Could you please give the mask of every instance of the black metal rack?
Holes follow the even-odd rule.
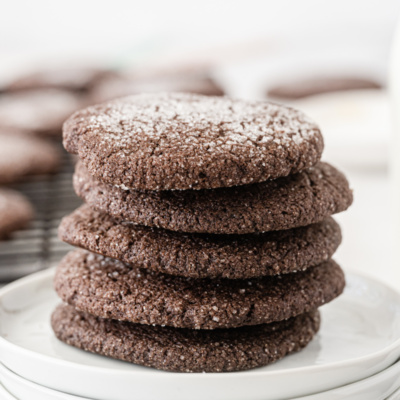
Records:
[[[73,157],[64,152],[61,169],[57,174],[49,177],[36,177],[32,180],[14,185],[13,188],[23,193],[32,203],[35,209],[35,218],[27,229],[16,232],[7,241],[0,241],[0,282],[5,283],[34,272],[54,266],[72,247],[57,238],[57,229],[62,217],[71,212],[81,204],[81,200],[75,195],[72,186],[72,177],[74,166]]]

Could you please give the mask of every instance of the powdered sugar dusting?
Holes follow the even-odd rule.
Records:
[[[64,125],[64,143],[68,151],[79,154],[90,173],[108,183],[122,187],[147,190],[200,189],[235,186],[258,182],[298,172],[314,165],[320,158],[323,147],[322,136],[317,126],[300,111],[267,102],[238,100],[225,97],[215,97],[178,93],[163,93],[132,96],[88,108],[73,115]]]
[[[110,103],[105,113],[92,114],[88,121],[88,128],[92,130],[99,130],[107,133],[102,136],[103,141],[117,146],[121,149],[130,149],[133,141],[141,137],[152,139],[164,139],[167,132],[169,143],[176,141],[181,146],[188,146],[202,143],[208,145],[208,152],[219,151],[237,145],[252,145],[259,146],[272,141],[279,146],[285,146],[294,143],[298,145],[315,134],[318,129],[316,125],[301,112],[275,104],[264,102],[251,102],[220,97],[207,97],[178,93],[166,94],[146,94],[127,97]]]

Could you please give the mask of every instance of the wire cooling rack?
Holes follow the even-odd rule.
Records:
[[[13,188],[23,193],[32,203],[35,209],[35,218],[27,229],[16,232],[7,241],[0,241],[0,282],[6,283],[23,276],[55,265],[72,247],[60,241],[57,236],[57,229],[62,217],[71,212],[81,204],[81,200],[75,195],[72,186],[72,176],[74,165],[72,156],[64,152],[61,168],[57,174],[44,177],[36,177],[32,180],[14,185]]]

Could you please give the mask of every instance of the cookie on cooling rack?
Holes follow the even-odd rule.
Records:
[[[26,227],[33,218],[34,212],[32,206],[27,198],[18,192],[8,189],[0,189],[0,239],[7,238],[12,232]]]
[[[48,174],[56,172],[61,163],[61,153],[58,147],[54,144],[39,138],[37,138],[15,131],[0,128],[0,184],[6,184],[16,182],[30,176]]]

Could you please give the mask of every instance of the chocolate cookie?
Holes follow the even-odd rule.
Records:
[[[142,93],[165,92],[181,92],[198,94],[210,96],[220,96],[224,95],[224,91],[210,76],[193,74],[168,74],[164,76],[141,78],[128,78],[118,77],[107,79],[103,81],[93,89],[90,96],[93,104],[96,104],[115,99],[120,97]]]
[[[92,210],[86,205],[84,205],[62,220],[59,230],[60,240],[105,256],[114,258],[135,266],[163,273],[194,278],[217,278],[244,279],[262,276],[283,274],[303,270],[327,260],[331,257],[341,242],[341,234],[339,226],[331,217],[320,223],[301,228],[283,231],[236,236],[228,235],[185,234],[135,225],[121,221],[117,221],[103,213]]]
[[[268,97],[281,99],[294,100],[318,94],[349,90],[372,89],[377,89],[382,88],[380,84],[372,80],[356,78],[318,78],[314,79],[302,80],[295,82],[289,82],[285,84],[271,88],[267,93]]]
[[[24,228],[32,219],[34,214],[33,209],[29,201],[21,194],[13,190],[5,189],[0,189],[0,240],[5,238],[14,231]]]
[[[320,163],[316,166],[298,174],[262,183],[238,187],[203,190],[147,192],[121,189],[101,182],[90,176],[82,164],[77,164],[74,180],[75,192],[90,206],[113,216],[142,225],[159,227],[175,231],[223,234],[240,234],[281,230],[304,226],[321,221],[333,214],[343,211],[349,207],[352,202],[352,192],[344,175],[329,164]]]
[[[228,372],[246,370],[267,365],[303,348],[308,344],[319,329],[320,319],[318,311],[308,313],[280,322],[230,330],[220,329],[211,331],[182,329],[143,325],[97,318],[87,313],[79,312],[69,305],[60,305],[52,314],[51,325],[58,339],[68,344],[90,352],[141,365],[174,372]]]
[[[115,76],[118,76],[113,71],[102,69],[77,67],[75,68],[63,68],[37,71],[18,78],[8,85],[5,90],[8,91],[14,91],[38,89],[47,89],[51,88],[82,92],[88,91],[105,79],[110,79]]]
[[[306,169],[319,161],[323,148],[323,141],[319,128],[300,111],[267,102],[236,100],[225,97],[204,96],[178,93],[131,96],[91,107],[76,113],[66,121],[63,128],[65,149],[70,152],[78,155],[91,174],[104,182],[123,187],[144,190],[205,189],[248,184],[288,175]]]
[[[60,164],[61,155],[58,147],[53,144],[38,138],[21,134],[16,131],[0,130],[0,184],[15,182],[20,180],[27,176],[53,173],[57,170]]]
[[[345,283],[343,273],[339,266],[332,260],[310,268],[303,272],[249,280],[203,279],[193,279],[161,274],[127,265],[115,260],[81,250],[77,250],[70,253],[62,260],[57,269],[54,282],[56,291],[62,300],[80,310],[101,317],[152,325],[165,325],[180,328],[208,329],[227,328],[267,323],[283,320],[313,310],[337,297],[343,290]]]
[[[0,96],[0,128],[13,129],[36,133],[40,135],[53,136],[60,136],[62,125],[65,119],[81,107],[81,100],[75,95],[69,92],[59,90],[49,89],[47,90],[35,90],[5,94]]]

